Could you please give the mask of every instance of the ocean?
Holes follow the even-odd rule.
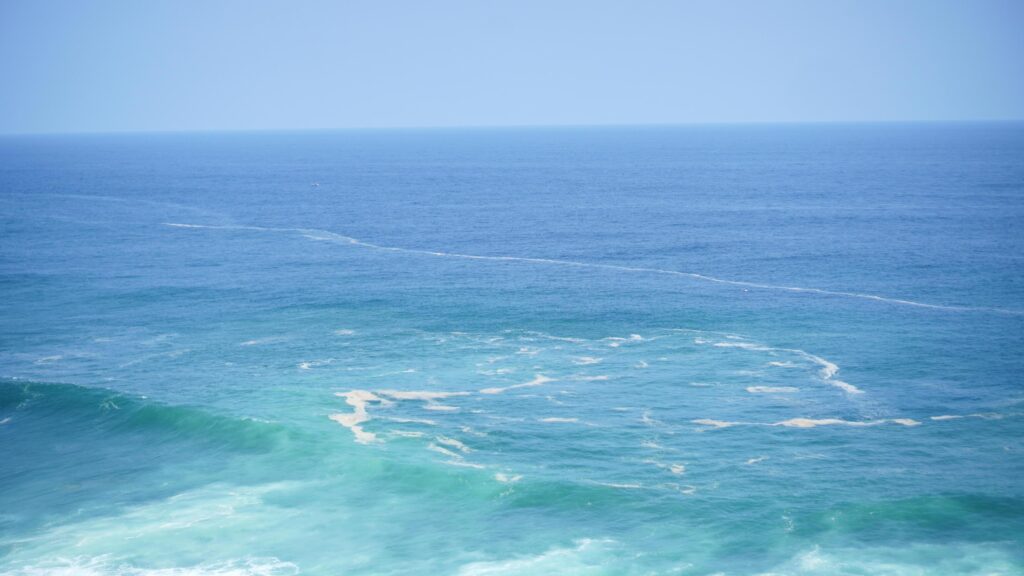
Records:
[[[13,575],[514,575],[1024,574],[1024,124],[1020,123],[924,123],[466,129],[0,136],[0,573]]]

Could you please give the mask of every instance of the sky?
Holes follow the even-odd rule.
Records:
[[[1024,119],[1024,0],[616,0],[371,0],[0,0],[0,133],[142,131],[317,129],[388,127],[655,124],[743,122],[902,121]]]

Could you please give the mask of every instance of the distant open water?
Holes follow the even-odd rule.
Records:
[[[1020,123],[383,131],[1,137],[0,142],[0,574],[232,575],[759,574],[1024,574],[1024,132]]]

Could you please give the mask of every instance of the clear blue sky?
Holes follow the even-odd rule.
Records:
[[[0,133],[144,130],[243,129],[791,121],[1024,119],[1024,0],[751,0],[411,1],[0,0]]]

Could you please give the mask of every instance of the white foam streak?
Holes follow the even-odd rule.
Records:
[[[611,542],[606,540],[595,540],[586,539],[575,541],[575,548],[555,548],[538,555],[517,557],[511,559],[475,562],[461,566],[455,576],[493,576],[535,574],[592,574],[594,566],[592,562],[584,560],[583,556],[592,554],[596,544],[600,546]]]
[[[503,387],[494,387],[482,389],[478,392],[485,394],[499,394],[509,390],[530,387],[540,386],[546,383],[556,381],[556,379],[550,378],[540,374],[537,374],[533,380],[524,383]]]
[[[726,428],[740,424],[739,422],[722,421],[718,420],[710,419],[696,419],[691,421],[694,423],[705,426],[709,426],[715,428]]]
[[[190,567],[156,568],[139,568],[121,562],[113,563],[106,555],[94,558],[59,559],[54,561],[25,567],[17,571],[4,573],[13,576],[293,576],[300,573],[299,567],[292,563],[282,561],[276,558],[252,558],[202,564]]]
[[[794,428],[814,428],[820,426],[831,426],[835,425],[859,427],[875,426],[885,424],[896,424],[908,427],[920,426],[921,422],[908,418],[901,418],[855,421],[833,418],[816,419],[806,418],[792,418],[784,421],[772,423],[750,423],[723,421],[710,419],[702,419],[692,420],[693,423],[718,429],[741,425],[772,426]]]
[[[766,386],[751,386],[746,388],[747,392],[756,394],[773,393],[792,393],[800,391],[795,387],[782,386],[778,387]]]
[[[778,422],[771,425],[778,426],[800,428],[813,428],[818,426],[839,425],[860,427],[861,426],[874,426],[888,423],[892,423],[910,427],[921,425],[921,423],[915,420],[906,418],[890,419],[884,419],[864,421],[851,421],[831,418],[823,419],[794,418],[789,420]]]
[[[498,262],[515,262],[640,273],[668,275],[726,285],[767,290],[861,299],[883,303],[954,312],[988,312],[1013,315],[1024,315],[1022,310],[980,306],[939,305],[905,299],[886,297],[867,293],[770,284],[726,279],[702,274],[674,270],[554,259],[510,256],[490,256],[397,247],[378,245],[328,231],[302,228],[282,228],[247,226],[223,226],[175,223],[166,223],[164,225],[181,228],[235,230],[298,233],[309,239],[320,241],[329,241],[378,250],[439,257]]]
[[[438,442],[445,445],[458,450],[464,453],[468,453],[473,450],[467,446],[459,440],[443,436],[438,436],[434,438]]]

